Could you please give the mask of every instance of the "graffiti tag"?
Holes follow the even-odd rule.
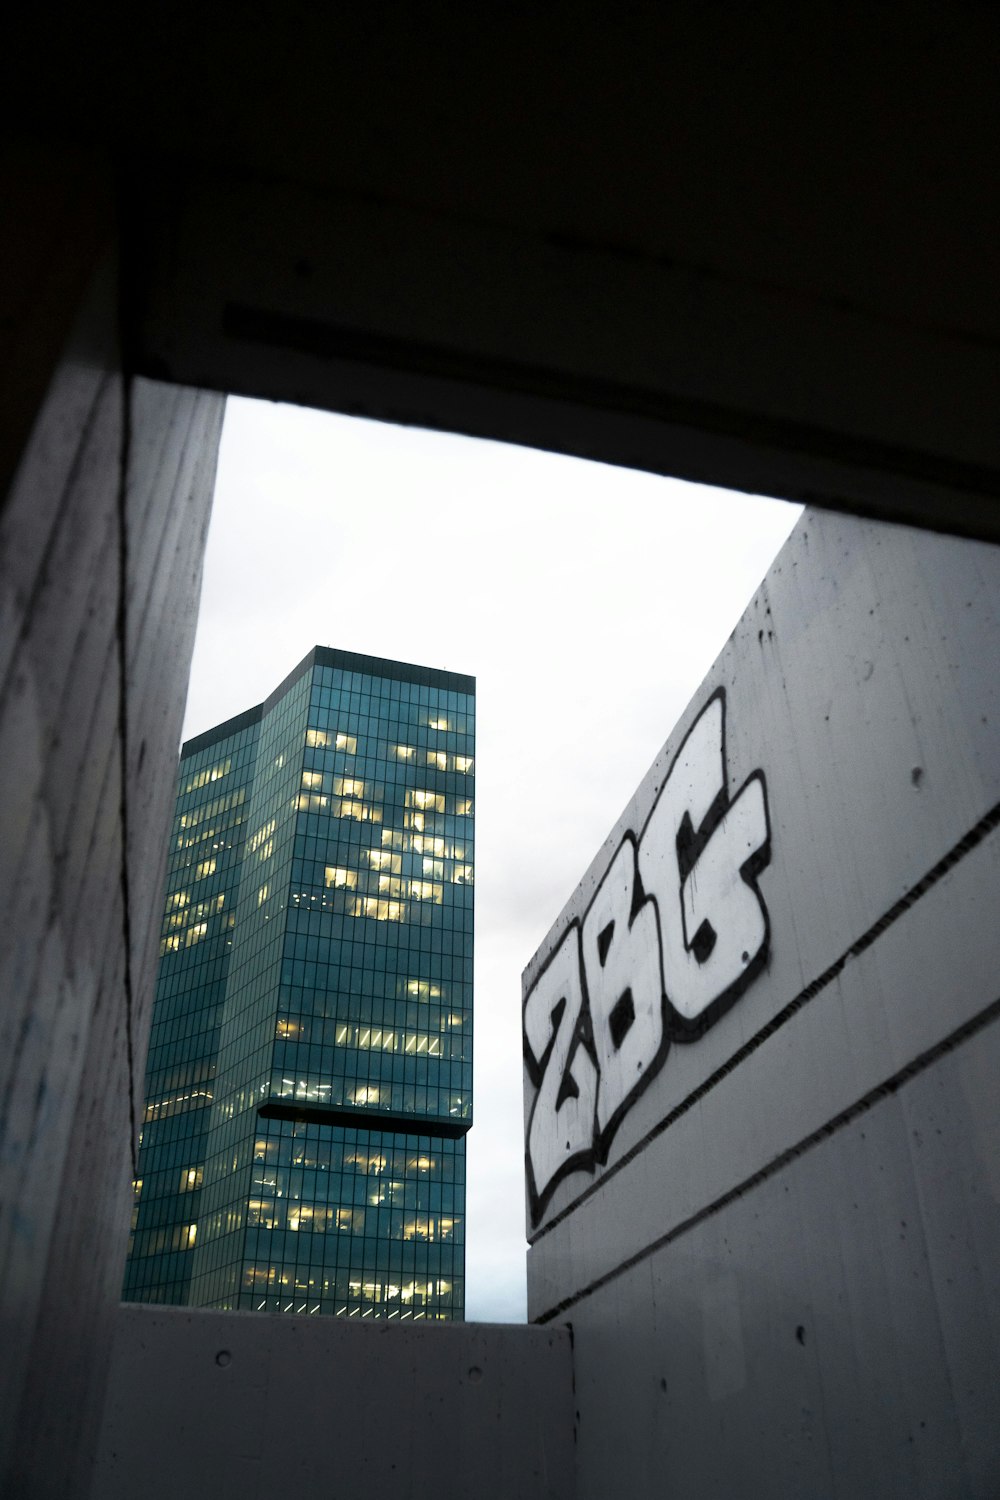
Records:
[[[525,1059],[536,1093],[527,1128],[527,1168],[533,1220],[537,1223],[559,1181],[572,1171],[593,1170],[607,1159],[610,1143],[626,1112],[662,1066],[672,1042],[691,1042],[713,1025],[761,971],[768,957],[769,921],[756,878],[770,860],[770,827],[764,774],[754,770],[733,798],[728,793],[725,736],[725,692],[720,689],[710,698],[677,753],[639,836],[626,832],[582,919],[573,919],[526,996],[523,1019]]]

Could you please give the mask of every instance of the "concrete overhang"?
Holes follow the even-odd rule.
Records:
[[[752,7],[369,7],[169,7],[156,34],[123,29],[102,6],[39,22],[22,17],[18,72],[4,106],[19,130],[53,142],[69,139],[107,160],[118,187],[127,277],[126,323],[134,369],[178,382],[505,439],[670,474],[991,538],[1000,537],[999,310],[995,269],[998,12],[982,5],[864,12],[772,2]]]

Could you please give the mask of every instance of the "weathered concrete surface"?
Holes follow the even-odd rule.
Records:
[[[319,1495],[364,1495],[406,1500],[573,1500],[574,1442],[571,1341],[568,1330],[477,1324],[426,1326],[372,1320],[301,1318],[125,1305],[121,1311],[92,1493],[94,1500],[173,1500],[180,1491],[199,1497],[238,1494],[248,1500],[266,1500],[295,1488]]]
[[[1000,1454],[996,1434],[996,1394],[1000,1377],[1000,1314],[996,1270],[1000,1253],[1000,1126],[995,1082],[1000,1061],[1000,1029],[994,1024],[805,1153],[570,1310],[574,1330],[580,1500],[617,1494],[698,1496],[698,1500],[781,1500],[787,1496],[923,1500],[962,1496],[991,1500],[1000,1492]]]
[[[81,265],[101,241],[93,203],[72,184],[40,178],[18,200],[23,224],[34,214],[39,261],[23,265],[28,309],[37,304],[41,340],[26,373],[27,388],[44,390],[0,516],[0,762],[5,770],[0,820],[0,897],[5,915],[0,977],[0,1491],[21,1496],[72,1494],[88,1463],[110,1349],[130,1204],[132,1094],[141,1084],[152,991],[165,834],[189,667],[223,398],[122,378],[117,333],[117,288],[113,260],[90,272],[91,288],[79,311]]]
[[[630,984],[635,1019],[622,1043],[652,1075],[620,1117],[603,1161],[580,1158],[529,1217],[529,1315],[546,1323],[570,1319],[576,1333],[581,1497],[603,1496],[612,1482],[638,1491],[650,1472],[698,1495],[994,1494],[1000,1479],[989,1409],[1000,1373],[998,1114],[991,1062],[1000,1042],[1000,931],[995,920],[1000,854],[1000,553],[988,547],[806,513],[690,707],[527,972],[526,992],[542,996],[525,1099],[542,1175],[549,1128],[558,1150],[606,1085],[583,1047],[567,1060],[576,1091],[562,1087],[540,1055],[557,995],[546,966],[573,921],[581,921],[583,967],[600,1060],[600,1011]],[[729,809],[758,773],[766,786],[767,842],[755,833],[735,849],[729,887],[695,817],[671,889],[660,873],[671,839],[650,842],[650,810],[677,785],[694,808],[705,772],[684,757],[717,692],[724,692]],[[729,923],[743,921],[749,974],[697,1035],[667,1014],[668,1046],[644,1057],[632,1039],[657,1035],[640,1002],[656,962],[644,932],[659,925],[667,997],[679,1005],[693,989],[670,902],[713,921],[704,971],[726,956]],[[642,897],[604,938],[610,1000],[587,935],[615,912],[609,889],[632,867],[628,831],[637,837]]]

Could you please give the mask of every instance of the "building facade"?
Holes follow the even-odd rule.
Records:
[[[465,1135],[472,1123],[472,1041],[475,682],[463,675],[316,647],[264,703],[188,742],[181,750],[132,1229],[124,1290],[126,1300],[342,1316],[462,1319],[464,1308]]]

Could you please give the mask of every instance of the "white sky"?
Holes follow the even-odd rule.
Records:
[[[521,1321],[526,1316],[519,977],[711,665],[800,513],[796,506],[500,444],[233,398],[227,407],[184,736],[190,737],[263,700],[315,643],[464,672],[477,677],[475,1124],[469,1137],[466,1317],[478,1321]]]

